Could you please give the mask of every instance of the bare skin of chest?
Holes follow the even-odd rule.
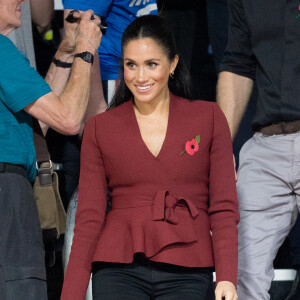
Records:
[[[149,151],[151,152],[153,156],[157,157],[163,145],[166,135],[167,128],[168,122],[167,118],[158,118],[142,117],[138,116],[137,119],[141,135],[142,138]]]

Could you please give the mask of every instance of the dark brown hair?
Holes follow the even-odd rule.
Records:
[[[131,23],[124,32],[121,42],[122,53],[124,53],[124,49],[129,42],[135,40],[147,38],[153,39],[160,46],[171,63],[178,53],[173,36],[165,20],[161,16],[153,15],[146,15],[138,18]],[[168,86],[170,90],[174,95],[189,99],[190,97],[190,80],[189,75],[182,63],[180,59],[174,72],[173,78],[169,77]],[[124,70],[123,59],[121,62],[120,79],[120,83],[112,101],[111,107],[115,107],[130,100],[133,96],[126,84],[124,78]]]

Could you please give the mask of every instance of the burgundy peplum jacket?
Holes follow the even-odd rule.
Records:
[[[118,107],[91,118],[85,128],[81,157],[81,170],[79,188],[79,198],[74,238],[69,263],[66,274],[61,299],[80,300],[84,299],[91,271],[93,261],[132,263],[134,253],[143,252],[150,260],[189,267],[215,267],[217,282],[225,280],[236,284],[237,270],[237,226],[239,219],[234,173],[231,137],[226,119],[217,104],[203,101],[189,101],[170,94],[169,120],[165,140],[157,157],[153,156],[142,139],[135,115],[132,100]],[[200,135],[199,149],[193,155],[183,152],[187,141],[191,140]],[[106,216],[107,188],[111,190],[112,209]]]

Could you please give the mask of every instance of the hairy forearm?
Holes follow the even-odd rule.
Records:
[[[253,86],[253,81],[249,78],[225,71],[220,73],[217,86],[217,101],[225,115],[227,119],[229,126],[231,134],[232,140],[237,133],[241,120],[245,111],[250,98]]]
[[[58,132],[69,135],[73,135],[77,134],[82,126],[88,102],[90,87],[90,83],[91,65],[77,57],[74,61],[70,78],[63,92],[58,95],[53,93],[57,92],[57,87],[55,83],[57,79],[55,76],[55,71],[59,74],[60,70],[54,67],[52,86],[54,87],[54,90],[50,93],[44,96],[45,99],[39,99],[40,106],[31,104],[24,110],[39,119],[44,135],[45,135],[49,127],[51,127]]]
[[[59,99],[62,105],[63,115],[64,113],[65,118],[70,120],[75,128],[77,128],[75,132],[78,132],[80,128],[84,118],[88,102],[90,89],[90,84],[91,68],[90,64],[86,62],[79,58],[76,58],[74,61],[72,70],[70,78],[65,89],[63,93],[59,95]]]
[[[70,73],[71,67],[70,68],[66,68],[58,67],[52,62],[48,71],[45,78],[46,81],[56,95],[60,95],[64,90],[68,81]],[[53,56],[58,60],[68,63],[73,63],[74,59],[74,58],[73,54],[69,54],[62,52],[59,48],[55,55]]]
[[[73,62],[72,70],[70,77],[68,77],[70,70],[65,68],[57,67],[52,63],[47,75],[46,80],[52,89],[52,93],[43,96],[48,99],[39,99],[34,103],[29,105],[26,111],[42,121],[41,125],[44,133],[45,134],[49,126],[60,133],[73,135],[78,133],[83,122],[88,101],[90,88],[91,64],[86,62],[80,58],[76,58]],[[67,58],[66,54],[59,55],[56,52],[55,56],[59,59]],[[87,48],[87,52],[92,50]]]
[[[47,82],[54,93],[58,96],[62,94],[67,84],[70,73],[71,67],[70,68],[66,68],[58,67],[52,62],[47,73],[45,77],[45,81]],[[74,58],[73,54],[69,54],[62,52],[59,48],[54,57],[58,60],[68,63],[73,63]],[[49,126],[44,123],[40,121],[39,121],[44,135],[46,135]]]

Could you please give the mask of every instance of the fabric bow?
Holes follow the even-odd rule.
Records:
[[[198,210],[194,204],[189,199],[181,198],[183,197],[177,198],[171,195],[170,194],[168,190],[160,190],[162,191],[158,191],[155,197],[154,201],[153,216],[153,220],[157,221],[160,220],[164,220],[172,224],[178,224],[179,221],[176,212],[176,206],[187,206],[192,217],[196,217],[199,213],[198,214]]]

